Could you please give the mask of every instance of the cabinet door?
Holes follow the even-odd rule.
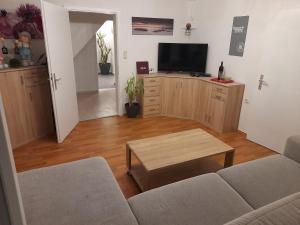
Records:
[[[26,97],[24,90],[24,78],[21,72],[16,71],[12,72],[8,72],[5,74],[0,74],[0,89],[3,100],[10,136],[11,142],[13,148],[17,147],[27,142],[33,138],[33,132],[31,128],[30,123],[27,116]]]
[[[194,80],[192,79],[180,79],[179,82],[180,88],[178,102],[177,104],[178,106],[177,116],[183,118],[192,119],[193,112],[192,109],[194,102],[193,103],[194,87]]]
[[[52,105],[50,87],[48,80],[48,75],[46,70],[40,69],[33,73],[25,77],[25,85],[26,101],[27,105],[32,129],[36,138],[43,136],[51,132],[53,132],[54,128]]]
[[[178,78],[172,78],[164,77],[162,81],[161,98],[161,107],[162,115],[171,116],[176,116],[177,110],[178,112],[178,105],[177,107],[178,102],[178,98],[179,86]]]
[[[219,132],[223,132],[224,127],[225,109],[226,105],[225,104],[225,99],[221,98],[219,98],[213,94],[211,99],[209,116],[208,118],[209,126],[213,129],[217,130]]]
[[[196,110],[195,116],[197,117],[196,119],[205,125],[210,126],[209,122],[211,114],[211,108],[212,100],[211,102],[212,94],[212,84],[209,83],[204,81],[199,81],[198,87],[199,89],[198,95],[197,97]]]

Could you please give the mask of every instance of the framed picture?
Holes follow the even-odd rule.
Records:
[[[174,19],[158,18],[154,18],[136,17],[132,17],[132,34],[135,35],[162,35],[171,36],[173,35],[174,23]]]
[[[231,39],[230,46],[229,55],[242,57],[244,55],[244,51],[246,42],[247,32],[249,20],[249,16],[242,16],[240,17],[234,17],[233,22]]]
[[[16,10],[15,12],[8,12],[4,9],[0,9],[0,36],[6,39],[18,39],[20,33],[24,32],[28,32],[31,36],[32,39],[44,39],[41,11],[37,6],[30,4],[21,4]]]

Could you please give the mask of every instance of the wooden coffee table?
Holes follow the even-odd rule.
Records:
[[[225,158],[224,167],[232,166],[234,157],[235,150],[230,146],[224,143],[218,139],[201,129],[196,129],[165,135],[133,141],[129,141],[126,146],[126,158],[128,170],[128,174],[132,176],[142,191],[149,189],[147,186],[148,179],[145,179],[145,177],[155,176],[155,172],[164,168],[177,166],[183,163],[191,162],[195,160],[209,157],[221,154],[225,154]],[[144,172],[143,177],[144,182],[142,182],[141,173],[136,173],[132,164],[132,156],[135,156],[137,160],[140,164]]]

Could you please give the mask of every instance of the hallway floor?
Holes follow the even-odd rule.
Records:
[[[115,88],[115,76],[112,74],[108,75],[98,75],[98,85],[99,89]]]
[[[85,92],[77,93],[78,106],[79,110],[79,117],[80,121],[84,121],[94,119],[112,116],[117,115],[116,94],[116,89],[114,88],[111,88],[107,89],[99,89],[98,92]]]

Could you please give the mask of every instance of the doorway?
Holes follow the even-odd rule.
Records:
[[[283,153],[286,141],[289,136],[300,134],[300,105],[297,100],[300,98],[299,84],[300,80],[300,67],[298,64],[298,55],[300,33],[294,29],[300,18],[300,9],[293,8],[291,9],[283,9],[274,16],[264,31],[262,54],[259,69],[260,73],[257,79],[257,86],[260,82],[262,86],[254,90],[251,104],[249,110],[249,126],[247,132],[247,136],[250,140],[260,144],[278,152]]]
[[[88,12],[69,11],[74,64],[79,117],[80,121],[95,119],[117,115],[117,94],[116,75],[115,71],[117,71],[115,60],[116,55],[115,42],[115,16],[111,14]],[[103,64],[103,54],[106,58],[105,65],[109,65],[109,69],[106,71],[102,68],[100,64]]]

